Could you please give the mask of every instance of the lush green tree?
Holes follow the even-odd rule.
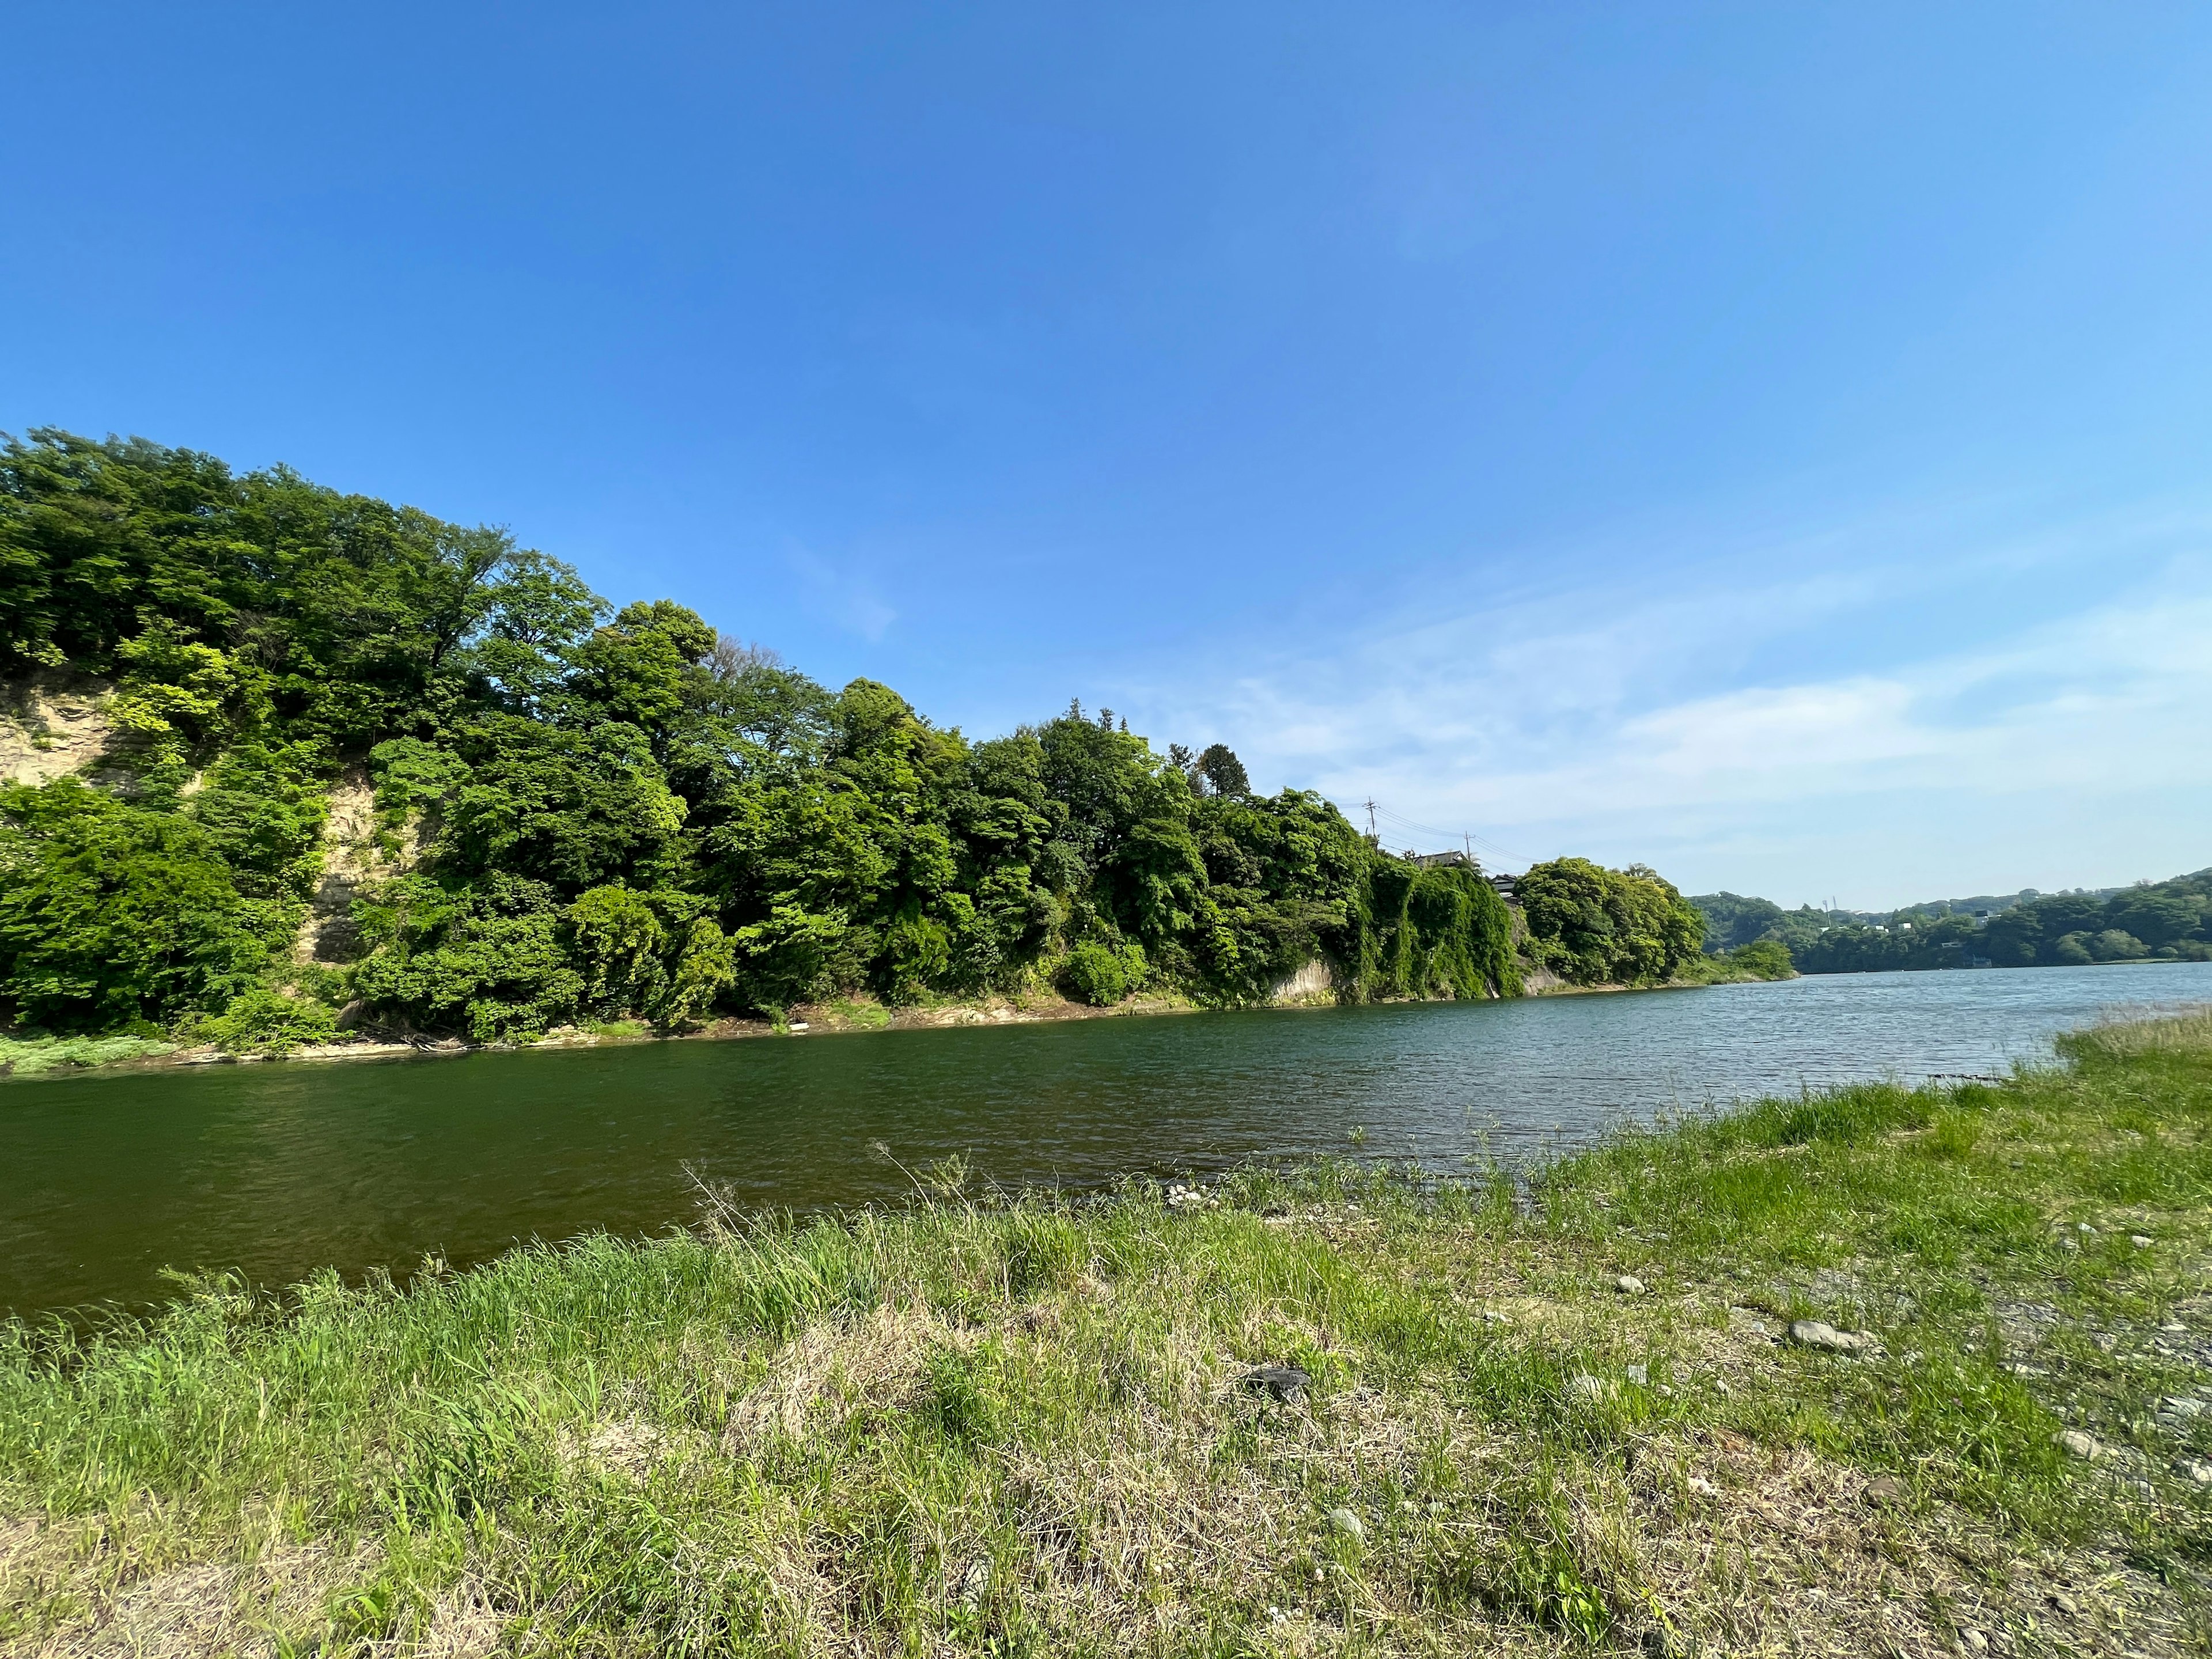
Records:
[[[1262,1000],[1318,958],[1343,997],[1512,995],[1519,988],[1513,916],[1476,870],[1425,868],[1371,847],[1328,801],[1295,790],[1262,799],[1227,744],[1159,754],[1111,712],[1081,709],[980,744],[932,724],[890,688],[863,678],[834,692],[668,599],[609,607],[569,568],[491,529],[322,488],[283,469],[236,475],[210,456],[42,430],[0,448],[0,676],[70,675],[106,695],[113,740],[88,782],[15,793],[0,822],[0,1018],[89,1028],[148,1019],[274,1051],[328,1032],[343,1002],[373,1025],[520,1042],[569,1018],[647,1018],[665,1028],[866,989],[889,1001],[1057,986],[1092,1001],[1158,987],[1220,1006]],[[1671,950],[1667,915],[1634,879],[1599,908],[1620,932],[1626,972]],[[353,884],[350,959],[333,969],[291,959],[302,917]],[[324,882],[332,791],[374,788],[373,842]]]
[[[1516,880],[1516,891],[1526,915],[1532,957],[1572,984],[1636,984],[1663,983],[1687,958],[1701,951],[1705,931],[1705,915],[1646,866],[1615,872],[1580,858],[1565,858],[1532,866]]]
[[[1705,917],[1704,950],[1715,953],[1732,950],[1777,935],[1784,921],[1785,912],[1771,901],[1724,892],[1693,896],[1689,901]]]
[[[255,984],[289,921],[284,908],[243,897],[213,836],[182,816],[138,808],[69,777],[37,788],[0,785],[0,1001],[26,1024],[57,1031],[94,1031],[169,1022],[220,1006]]]

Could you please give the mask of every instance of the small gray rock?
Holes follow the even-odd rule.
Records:
[[[1988,1651],[1989,1644],[1986,1636],[1978,1629],[1968,1627],[1960,1632],[1960,1645],[1963,1650],[1973,1654],[1979,1654]]]
[[[2102,1448],[2092,1436],[2078,1429],[2067,1429],[2056,1437],[2056,1444],[2067,1455],[2085,1461],[2093,1460],[2100,1455]]]
[[[2178,1471],[2197,1485],[2212,1485],[2212,1461],[2198,1459],[2186,1459],[2178,1466]]]
[[[2077,1600],[2064,1589],[2052,1589],[2048,1598],[2050,1603],[2055,1609],[2069,1616],[2078,1614],[2080,1609]]]
[[[1346,1507],[1335,1507],[1328,1511],[1326,1518],[1334,1530],[1355,1540],[1364,1540],[1364,1523],[1354,1511]]]
[[[1239,1379],[1238,1388],[1249,1392],[1263,1393],[1285,1406],[1301,1403],[1311,1382],[1310,1375],[1295,1365],[1267,1365],[1255,1368]]]
[[[1790,1328],[1790,1338],[1800,1345],[1845,1354],[1858,1354],[1873,1349],[1876,1340],[1869,1333],[1845,1333],[1824,1322],[1802,1320],[1793,1322]]]
[[[2147,1249],[2151,1247],[2154,1241],[2149,1237],[2139,1234],[2130,1235],[2130,1243],[2137,1249]]]
[[[1649,1386],[1648,1365],[1642,1364],[1632,1364],[1625,1367],[1625,1372],[1629,1381],[1639,1386]]]
[[[1903,1484],[1895,1476],[1883,1475],[1870,1480],[1863,1490],[1864,1501],[1877,1508],[1893,1508],[1903,1504],[1906,1495]]]
[[[2194,1419],[2203,1414],[2208,1407],[2204,1400],[2189,1396],[2167,1396],[2161,1401],[2158,1408],[2160,1414],[2181,1419]]]
[[[1643,1281],[1633,1274],[1624,1273],[1617,1276],[1613,1281],[1615,1290],[1623,1295],[1640,1295],[1644,1293],[1646,1287]]]

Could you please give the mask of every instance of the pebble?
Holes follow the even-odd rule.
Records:
[[[1869,1333],[1845,1333],[1824,1322],[1805,1320],[1793,1322],[1790,1328],[1790,1337],[1801,1345],[1846,1354],[1863,1352],[1875,1346],[1875,1339]]]
[[[2077,1429],[2067,1429],[2056,1436],[2056,1443],[2066,1455],[2083,1460],[2093,1460],[2101,1454],[2102,1448],[2093,1437]]]
[[[1905,1496],[1905,1491],[1901,1482],[1893,1476],[1883,1475],[1870,1480],[1863,1491],[1863,1498],[1869,1504],[1879,1508],[1889,1508],[1902,1503]]]
[[[1328,1511],[1326,1518],[1335,1531],[1356,1540],[1363,1540],[1364,1537],[1364,1527],[1358,1516],[1349,1508],[1337,1507]]]
[[[1503,1311],[1492,1309],[1487,1309],[1483,1311],[1482,1317],[1486,1322],[1508,1322],[1509,1316]]]
[[[1646,1287],[1644,1282],[1635,1275],[1624,1273],[1616,1277],[1613,1282],[1615,1290],[1623,1295],[1640,1295],[1644,1293]]]
[[[2212,1485],[2212,1461],[2192,1459],[2184,1461],[2179,1467],[2179,1471],[2193,1482],[2199,1485]]]
[[[2062,1589],[2053,1589],[2049,1595],[2049,1601],[2053,1607],[2068,1615],[2074,1615],[2079,1613],[2079,1603],[2071,1595]]]
[[[2076,1223],[2078,1232],[2083,1235],[2094,1235],[2098,1230],[2087,1221]]]
[[[2154,1241],[2149,1237],[2138,1234],[2130,1236],[2130,1243],[2137,1249],[2147,1249],[2151,1247]]]
[[[1701,1476],[1693,1474],[1688,1477],[1686,1484],[1690,1492],[1700,1497],[1712,1498],[1719,1496],[1719,1489],[1714,1483]]]
[[[2185,1419],[2193,1419],[2203,1413],[2207,1408],[2207,1403],[2201,1399],[2187,1396],[2167,1396],[2161,1401],[2158,1408],[2160,1414]]]
[[[1977,1654],[1985,1652],[1989,1646],[1987,1637],[1980,1631],[1970,1627],[1962,1630],[1960,1636],[1960,1646],[1962,1650]]]

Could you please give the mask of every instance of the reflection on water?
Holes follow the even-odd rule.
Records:
[[[322,1267],[408,1268],[433,1249],[462,1265],[526,1238],[659,1229],[693,1214],[688,1166],[752,1206],[802,1209],[901,1196],[906,1178],[867,1151],[879,1139],[909,1168],[948,1152],[966,1154],[977,1175],[1005,1182],[1099,1183],[1127,1170],[1207,1170],[1245,1160],[1348,1149],[1351,1131],[1365,1128],[1363,1152],[1448,1168],[1481,1150],[1522,1153],[1589,1137],[1611,1119],[1856,1078],[1979,1073],[2048,1054],[2049,1036],[2116,1005],[2212,1000],[2212,963],[1832,976],[1773,984],[1486,1004],[1255,1012],[334,1064],[293,1062],[0,1084],[8,1179],[0,1187],[0,1304],[21,1313],[165,1293],[161,1268],[238,1267],[262,1284],[289,1283]]]

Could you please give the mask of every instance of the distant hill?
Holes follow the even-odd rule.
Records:
[[[1768,939],[1784,943],[1802,973],[1974,967],[2075,965],[2105,961],[2212,959],[2212,867],[2159,883],[2045,894],[2031,889],[2011,894],[1926,902],[1882,913],[1802,907],[1790,911],[1768,900],[1721,891],[1689,899],[1706,919],[1705,950],[1714,953]]]

